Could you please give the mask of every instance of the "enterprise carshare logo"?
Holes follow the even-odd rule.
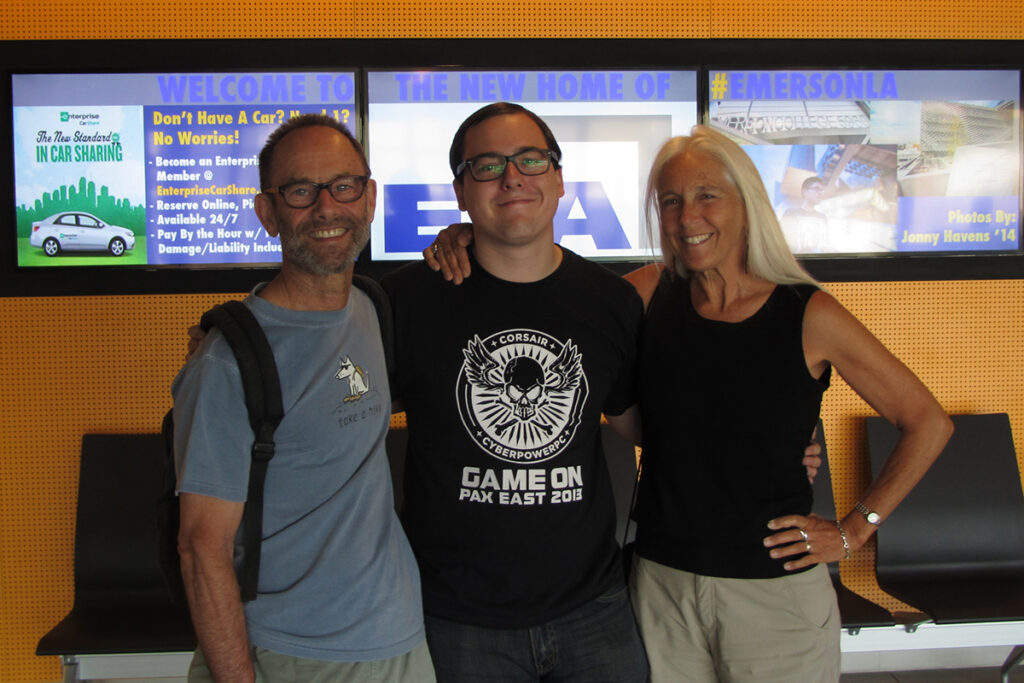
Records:
[[[81,126],[96,126],[100,125],[100,118],[99,114],[93,113],[83,113],[85,114],[66,112],[62,111],[60,114],[60,121],[63,123],[76,122]]]

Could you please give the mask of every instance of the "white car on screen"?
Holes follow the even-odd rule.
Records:
[[[127,228],[108,224],[92,214],[78,211],[70,211],[55,214],[41,221],[32,223],[30,242],[31,246],[42,248],[45,254],[52,257],[64,250],[77,250],[106,251],[115,256],[120,256],[135,247],[135,234]]]

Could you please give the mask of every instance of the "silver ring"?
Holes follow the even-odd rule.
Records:
[[[436,255],[439,250],[439,245],[435,243],[435,244],[432,245],[432,254]]]
[[[809,538],[807,533],[804,529],[800,528],[802,529],[798,529],[799,533],[801,534],[802,538],[805,542],[807,542]]]
[[[810,543],[809,542],[805,542],[806,550],[807,553],[811,553],[812,552],[812,548]]]

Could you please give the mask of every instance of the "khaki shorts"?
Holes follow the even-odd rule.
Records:
[[[819,565],[808,571],[773,579],[735,579],[699,576],[637,557],[630,579],[634,609],[648,656],[652,683],[749,683],[838,682],[840,670],[840,621],[835,594],[825,565]]]
[[[257,683],[435,683],[435,674],[427,646],[425,642],[406,654],[389,659],[358,662],[340,662],[305,659],[285,655],[258,647],[251,648]],[[213,678],[207,666],[201,650],[197,649],[190,667],[188,678],[189,682],[213,683]]]

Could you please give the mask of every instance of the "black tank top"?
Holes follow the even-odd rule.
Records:
[[[801,459],[818,418],[822,395],[829,383],[831,367],[816,381],[808,372],[802,346],[802,322],[806,303],[817,288],[809,285],[777,285],[763,306],[747,319],[737,323],[706,320],[692,306],[689,280],[665,275],[659,283],[650,303],[641,344],[638,381],[643,428],[643,469],[638,500],[638,554],[661,564],[703,575],[740,578],[770,578],[786,575],[782,560],[772,560],[763,544],[768,520],[786,514],[808,514],[812,506],[812,492]]]

